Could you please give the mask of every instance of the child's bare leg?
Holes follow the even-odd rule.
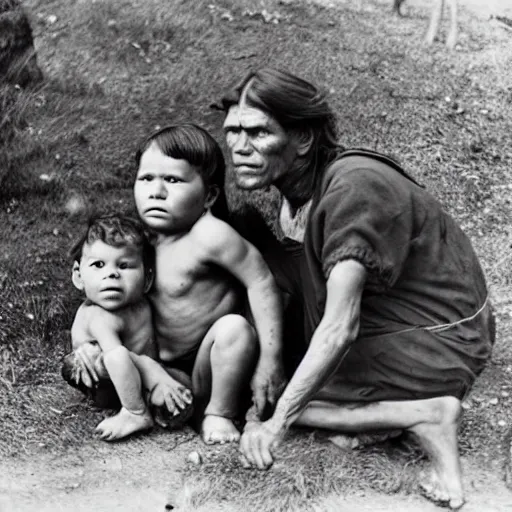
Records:
[[[179,416],[185,416],[188,418],[193,399],[191,389],[191,381],[181,372],[170,375],[178,370],[166,370],[156,361],[145,355],[138,355],[131,353],[131,357],[140,374],[143,387],[149,391],[151,405],[157,407],[161,408],[165,407],[173,418],[172,423],[179,423]]]
[[[241,437],[232,420],[237,415],[241,391],[250,381],[256,361],[258,350],[256,335],[253,329],[246,319],[239,315],[227,315],[216,322],[205,336],[197,356],[192,378],[194,395],[203,400],[209,397],[201,427],[201,436],[206,444],[233,442]]]
[[[119,346],[103,354],[103,361],[120,399],[122,407],[118,414],[104,420],[97,426],[96,431],[102,440],[111,441],[120,439],[136,432],[149,429],[153,426],[153,420],[148,408],[143,400],[140,375],[137,369],[131,360],[129,351],[123,346]]]
[[[461,412],[460,400],[450,396],[436,398],[410,401],[390,401],[365,404],[338,404],[335,408],[330,402],[312,401],[295,422],[296,425],[321,428],[344,432],[356,432],[387,428],[404,428],[415,434],[423,448],[430,457],[432,464],[432,477],[421,485],[427,497],[437,502],[442,502],[454,509],[460,508],[464,503],[457,437],[458,422]]]

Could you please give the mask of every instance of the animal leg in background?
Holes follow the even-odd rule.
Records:
[[[393,11],[396,12],[399,16],[403,16],[401,10],[401,6],[404,2],[406,0],[394,0],[393,7]]]
[[[442,19],[444,7],[444,0],[435,0],[426,37],[426,43],[430,45],[434,42],[436,36],[439,31],[440,25]],[[457,0],[447,0],[450,12],[450,27],[446,42],[446,46],[451,49],[455,47],[457,40],[457,16]]]

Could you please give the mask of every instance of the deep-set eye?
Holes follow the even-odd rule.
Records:
[[[177,183],[181,181],[181,180],[173,176],[166,176],[164,179],[165,182],[168,183]]]
[[[256,129],[253,136],[258,137],[265,137],[269,135],[271,133],[266,129]]]
[[[98,261],[98,260],[90,263],[90,267],[92,267],[100,269],[104,267],[104,262],[102,261]]]
[[[139,181],[143,181],[148,182],[153,180],[153,176],[152,175],[144,174],[142,175],[141,175],[136,179]]]

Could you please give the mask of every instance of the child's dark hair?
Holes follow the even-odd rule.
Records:
[[[211,135],[204,129],[194,124],[169,125],[153,133],[140,144],[135,156],[137,167],[139,166],[142,155],[154,142],[164,155],[177,159],[183,159],[196,168],[207,188],[214,186],[218,187],[219,194],[211,209],[213,214],[226,221],[228,214],[228,210],[224,187],[226,166],[223,154],[219,145]]]
[[[141,249],[146,274],[150,274],[153,270],[154,266],[154,250],[145,233],[144,228],[141,222],[128,216],[112,214],[112,215],[92,216],[89,220],[86,228],[83,233],[70,250],[69,253],[73,261],[80,262],[84,245],[92,243],[99,240],[109,245],[115,247],[134,246]]]

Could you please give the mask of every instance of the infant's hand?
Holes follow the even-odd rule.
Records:
[[[96,383],[100,381],[95,366],[95,362],[98,357],[98,349],[101,353],[99,346],[89,343],[85,343],[75,349],[74,352],[76,360],[76,368],[75,381],[77,384],[81,382],[89,388],[93,388]]]
[[[165,404],[166,407],[173,416],[179,415],[181,411],[185,409],[192,404],[193,400],[192,392],[179,382],[168,375],[165,381],[157,383],[151,393],[150,400],[152,405],[159,407]]]

